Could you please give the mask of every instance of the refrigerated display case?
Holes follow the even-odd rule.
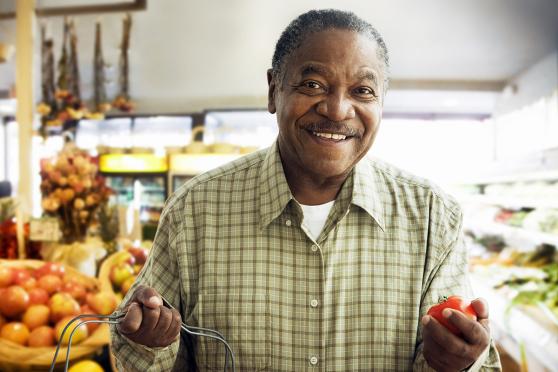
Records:
[[[143,239],[152,239],[167,196],[168,165],[166,156],[151,154],[106,154],[99,157],[99,171],[106,177],[107,183],[115,192],[112,202],[119,205],[128,206],[134,202],[139,211],[139,218],[142,225]]]
[[[80,120],[76,134],[76,145],[80,148],[95,152],[100,148],[120,149],[124,152],[136,149],[149,149],[155,152],[164,152],[166,148],[175,148],[187,145],[191,141],[192,117],[187,115],[168,116],[158,115],[160,116],[137,116],[110,118],[99,120]]]
[[[187,181],[195,176],[225,164],[242,156],[241,154],[215,154],[207,153],[205,154],[172,154],[169,158],[169,174],[168,181],[170,195],[174,192]]]
[[[558,149],[550,149],[510,165],[506,163],[502,166],[493,166],[487,174],[466,184],[458,195],[464,210],[464,226],[470,257],[470,269],[472,285],[476,295],[487,299],[490,307],[492,336],[499,346],[519,364],[525,365],[532,371],[554,371],[558,370],[558,246]]]
[[[215,111],[208,110],[205,116],[205,121],[203,138],[205,145],[212,146],[223,144],[230,144],[240,148],[260,149],[271,145],[277,137],[278,129],[275,116],[264,110],[229,110]]]
[[[187,181],[197,175],[215,168],[249,153],[271,145],[275,139],[278,131],[275,116],[263,110],[208,110],[205,114],[205,120],[203,130],[203,142],[189,143],[193,151],[186,153],[174,153],[169,156],[169,192],[174,192]]]

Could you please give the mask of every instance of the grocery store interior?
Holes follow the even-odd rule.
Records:
[[[276,40],[289,22],[304,11],[319,8],[335,8],[352,11],[378,28],[390,52],[390,86],[385,99],[380,131],[368,155],[379,158],[432,181],[457,198],[464,210],[464,231],[470,258],[469,271],[475,294],[489,301],[492,333],[506,371],[558,371],[558,77],[558,3],[554,0],[311,1],[307,0],[260,1],[104,0],[1,0],[0,9],[0,287],[12,288],[13,304],[0,303],[0,371],[48,370],[60,331],[72,314],[112,312],[144,264],[166,199],[189,178],[272,144],[278,132],[275,116],[267,112],[267,74]],[[116,370],[108,346],[108,325],[89,324],[77,332],[70,360],[75,372]]]

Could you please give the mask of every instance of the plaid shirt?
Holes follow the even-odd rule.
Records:
[[[276,143],[270,149],[257,152],[190,180],[170,198],[163,214],[150,256],[136,283],[153,287],[180,310],[186,324],[219,330],[235,352],[237,371],[394,371],[429,370],[421,352],[420,318],[440,295],[457,294],[472,297],[466,274],[466,251],[461,234],[462,213],[455,201],[430,184],[376,160],[365,158],[358,163],[340,191],[321,234],[315,242],[301,226],[302,210],[293,197],[285,178]],[[223,345],[211,339],[195,338],[189,347],[176,343],[164,349],[150,349],[134,343],[111,328],[113,352],[125,370],[151,371],[186,370],[191,357],[202,371],[223,371],[225,354]],[[489,371],[501,369],[493,344],[472,368]]]

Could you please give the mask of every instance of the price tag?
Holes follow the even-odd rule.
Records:
[[[59,223],[58,219],[50,217],[43,217],[43,218],[30,219],[30,240],[35,241],[48,241],[55,242],[59,241],[60,237],[60,232]]]

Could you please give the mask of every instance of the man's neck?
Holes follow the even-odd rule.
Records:
[[[294,169],[292,165],[288,165],[283,161],[283,167],[288,184],[292,194],[299,203],[307,205],[320,205],[335,200],[337,195],[348,176],[348,174],[332,177],[321,177],[305,170]]]

